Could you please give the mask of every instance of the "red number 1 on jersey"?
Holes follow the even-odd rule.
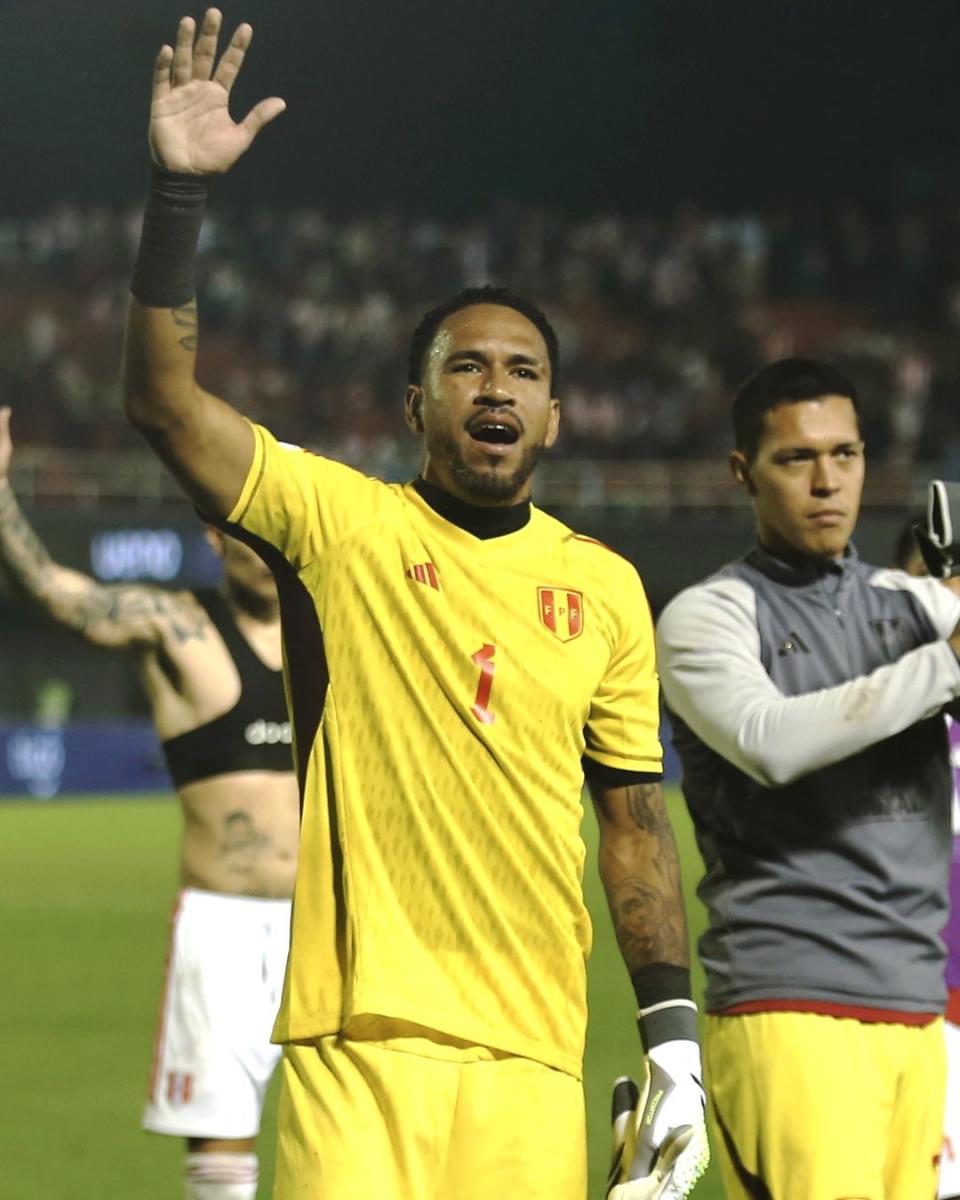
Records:
[[[472,660],[480,669],[481,674],[474,703],[471,709],[472,713],[481,723],[490,724],[494,722],[495,716],[488,708],[495,669],[495,664],[493,660],[496,650],[493,645],[486,644],[472,656]]]

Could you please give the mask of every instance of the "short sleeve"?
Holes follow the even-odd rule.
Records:
[[[255,436],[255,454],[241,494],[226,522],[274,547],[298,571],[316,560],[357,526],[374,517],[385,499],[386,485],[336,461],[316,455],[300,447],[279,442],[265,427],[251,423]]]
[[[653,625],[648,602],[639,578],[633,569],[629,568],[628,585],[619,592],[616,616],[619,635],[605,673],[592,702],[585,732],[585,757],[605,768],[654,775],[662,775],[663,755],[660,740],[659,684],[656,670]]]

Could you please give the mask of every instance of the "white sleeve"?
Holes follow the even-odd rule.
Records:
[[[754,590],[738,579],[720,579],[688,589],[673,600],[664,611],[657,628],[657,650],[661,684],[667,703],[704,743],[763,786],[776,787],[848,757],[936,713],[960,695],[960,662],[946,640],[937,640],[908,652],[896,662],[842,684],[789,698],[777,688],[761,662]],[[932,584],[953,602],[942,603],[938,592],[918,595],[942,639],[953,631],[960,608],[944,587]]]
[[[870,585],[890,590],[909,591],[924,609],[939,637],[948,639],[960,622],[960,598],[940,581],[929,576],[919,577],[912,576],[900,570],[879,568],[870,577]]]

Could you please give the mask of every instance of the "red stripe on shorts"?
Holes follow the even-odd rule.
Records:
[[[170,918],[170,927],[166,952],[160,1005],[154,1042],[152,1060],[148,1089],[148,1098],[153,1100],[156,1093],[160,1063],[166,1030],[173,952],[177,921],[183,900],[183,892],[179,891],[175,899]]]

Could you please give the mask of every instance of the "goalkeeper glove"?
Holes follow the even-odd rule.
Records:
[[[700,1077],[700,1057],[697,1042],[680,1039],[652,1046],[647,1054],[645,1083],[642,1092],[632,1078],[622,1077],[615,1082],[613,1097],[613,1157],[607,1185],[607,1200],[685,1200],[710,1162],[704,1115],[705,1096]]]
[[[960,571],[960,484],[933,480],[929,486],[926,523],[914,526],[914,533],[929,574],[939,579],[945,579]]]

